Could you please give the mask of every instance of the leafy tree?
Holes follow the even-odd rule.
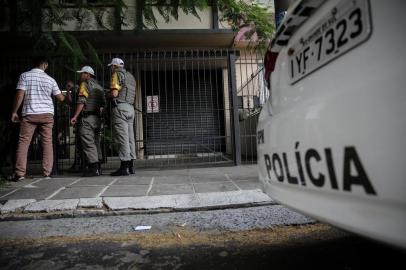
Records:
[[[249,3],[245,1],[239,0],[218,0],[219,10],[223,12],[223,18],[228,20],[234,30],[237,30],[243,26],[248,25],[252,26],[251,30],[248,34],[247,39],[251,35],[256,32],[258,36],[260,43],[267,43],[269,39],[273,34],[275,30],[275,26],[273,20],[273,15],[266,7],[262,6],[254,1]]]
[[[165,22],[169,22],[171,18],[178,19],[179,10],[181,10],[186,14],[191,14],[200,19],[197,10],[201,10],[208,6],[212,2],[217,6],[222,15],[220,19],[228,21],[228,22],[234,30],[238,30],[241,26],[252,25],[252,31],[248,32],[247,39],[251,35],[256,32],[259,38],[260,43],[265,42],[271,37],[275,29],[273,20],[273,16],[269,10],[254,0],[217,0],[213,1],[207,0],[145,0],[142,8],[145,21],[145,27],[151,27],[156,28],[156,19],[153,12],[152,7],[157,7],[158,12],[165,20]]]

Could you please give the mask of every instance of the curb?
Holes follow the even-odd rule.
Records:
[[[102,217],[132,215],[151,214],[149,215],[166,213],[183,212],[189,212],[208,211],[230,209],[244,208],[248,208],[264,206],[276,206],[280,204],[273,202],[267,203],[253,203],[230,205],[217,206],[185,209],[162,208],[158,209],[138,210],[125,209],[125,210],[114,211],[102,209],[97,210],[95,209],[80,209],[69,211],[63,211],[48,213],[37,213],[33,214],[15,213],[0,216],[0,222],[11,221],[43,220],[59,219],[66,218]]]
[[[71,199],[65,200],[43,200],[39,201],[31,200],[10,200],[0,208],[1,213],[0,217],[0,221],[62,218],[119,215],[148,214],[175,212],[215,210],[230,208],[243,208],[277,204],[260,190],[246,190],[242,191],[218,192],[156,196],[134,197],[116,197]]]

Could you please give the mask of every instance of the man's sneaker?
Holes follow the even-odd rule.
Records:
[[[49,175],[45,175],[44,174],[43,179],[51,179],[53,178]]]
[[[21,181],[25,179],[24,176],[20,176],[16,175],[14,177],[9,180],[15,182]]]

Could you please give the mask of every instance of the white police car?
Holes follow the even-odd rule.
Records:
[[[406,29],[406,1],[356,0],[298,0],[289,9],[268,50],[266,66],[268,75],[271,70],[271,97],[264,105],[259,118],[257,132],[259,177],[265,191],[272,199],[317,219],[368,237],[406,248]]]

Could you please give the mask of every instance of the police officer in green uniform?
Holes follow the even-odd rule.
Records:
[[[101,174],[100,167],[100,162],[102,159],[102,155],[100,143],[101,115],[106,105],[106,101],[103,89],[94,78],[95,74],[92,68],[88,66],[84,66],[81,70],[77,71],[80,75],[80,84],[77,105],[75,113],[71,120],[72,125],[77,124],[79,115],[81,118],[79,132],[84,154],[88,165],[88,167],[82,176],[97,176]]]
[[[110,91],[107,96],[111,98],[112,110],[112,118],[114,129],[114,138],[115,142],[118,146],[118,152],[121,163],[120,168],[111,174],[113,176],[118,176],[134,174],[134,161],[136,157],[135,150],[134,121],[134,108],[136,84],[134,76],[129,72],[125,70],[123,60],[119,58],[113,58],[110,64],[107,65],[111,67],[111,80]]]

